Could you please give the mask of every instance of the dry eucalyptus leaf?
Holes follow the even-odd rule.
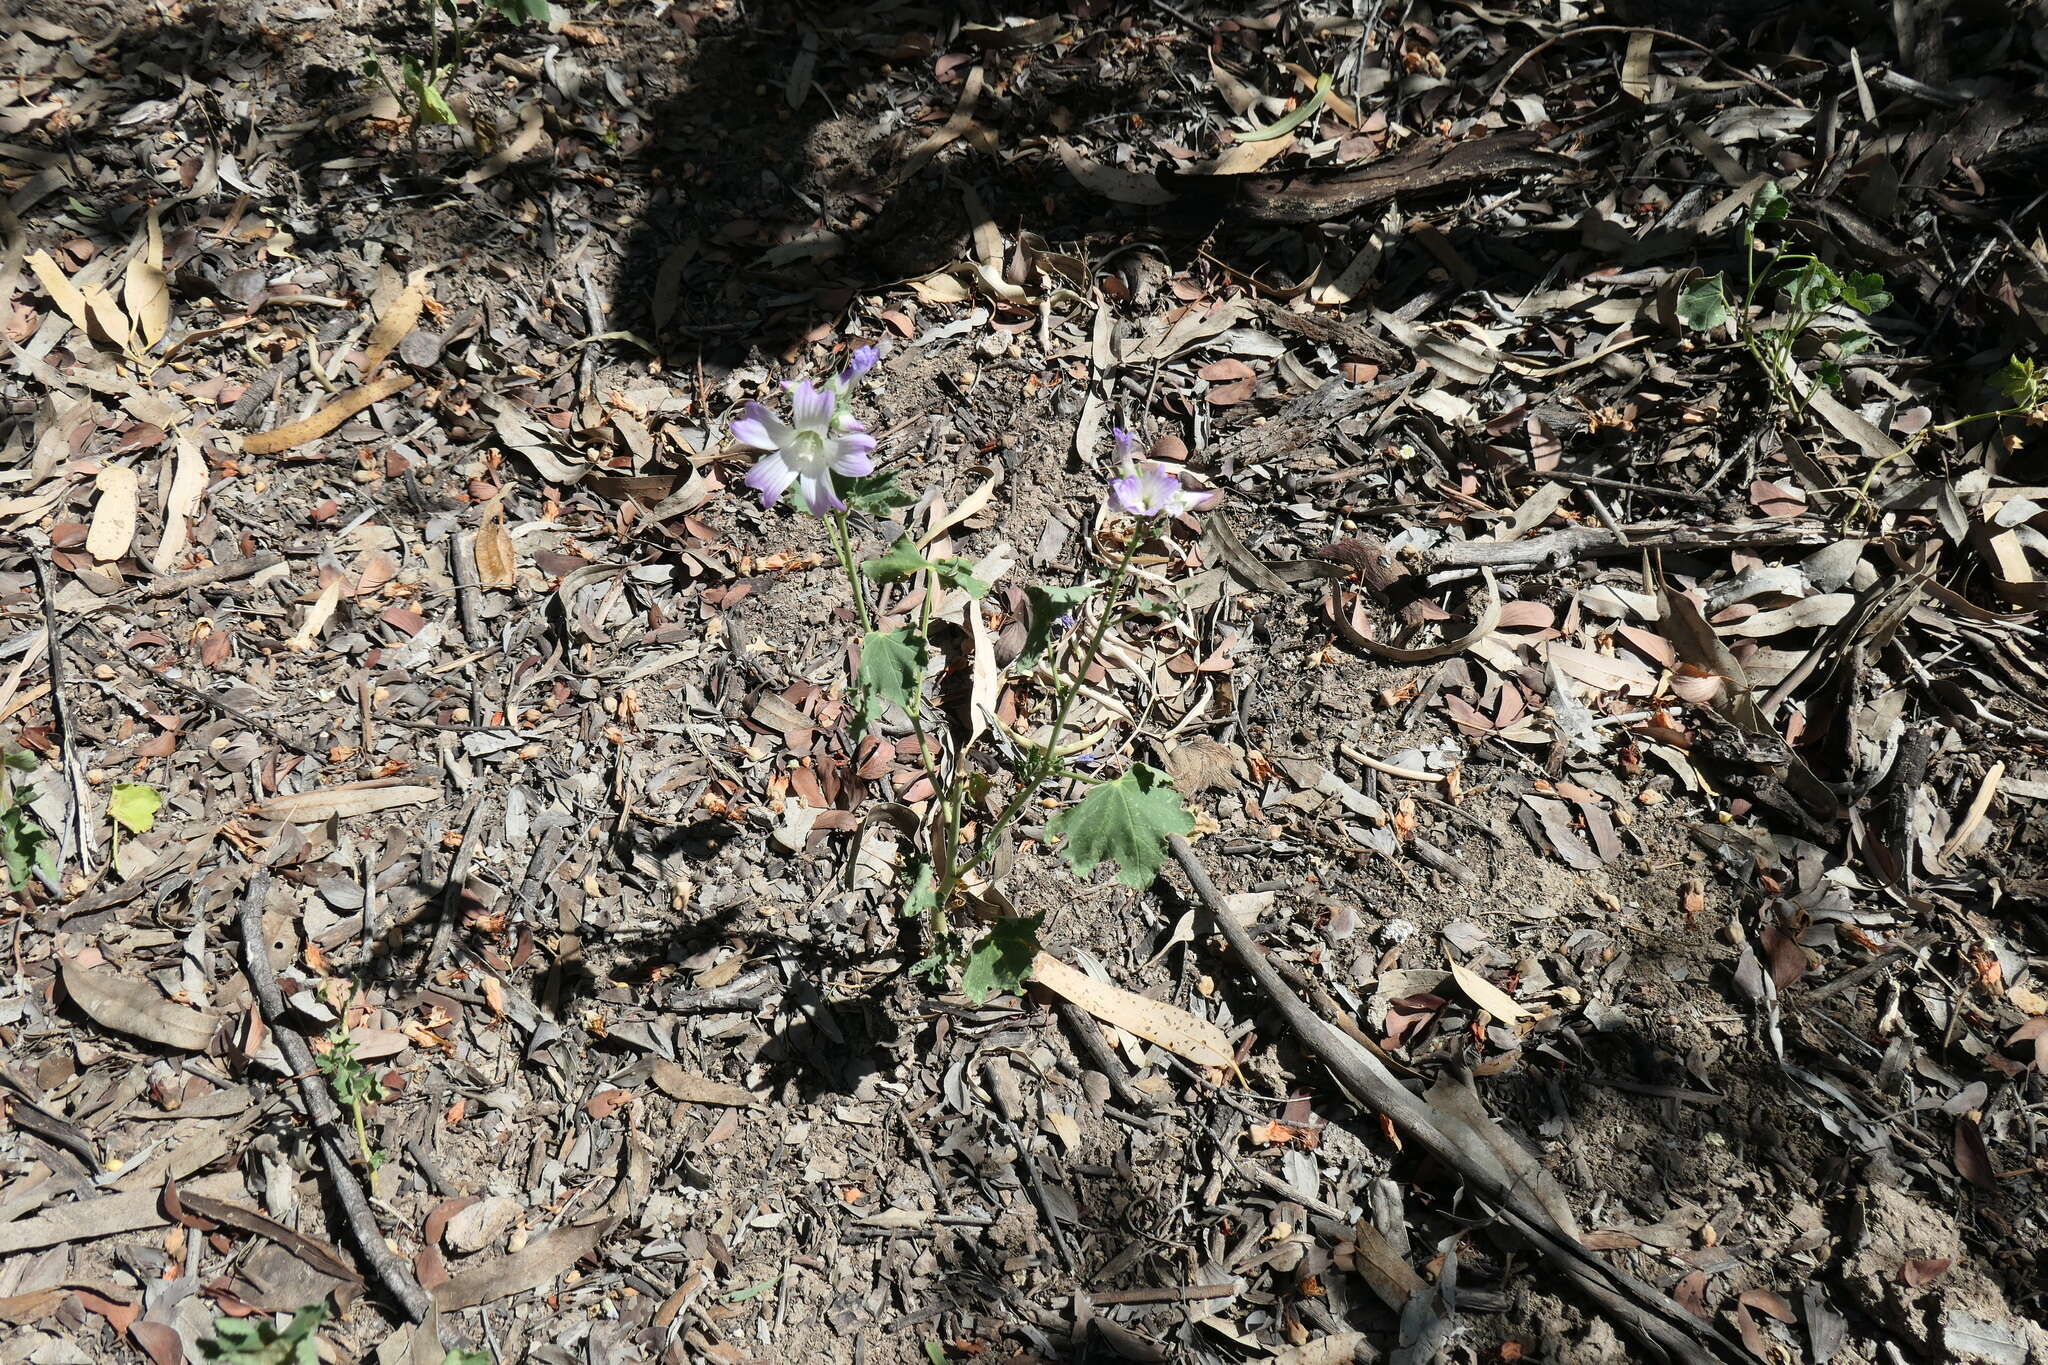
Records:
[[[82,968],[73,958],[59,958],[65,991],[82,1010],[103,1027],[165,1047],[201,1053],[209,1046],[220,1025],[218,1017],[168,1000],[148,983],[107,970]]]
[[[99,494],[86,544],[87,553],[102,563],[125,557],[131,547],[137,524],[139,489],[139,478],[135,468],[128,466],[109,465],[102,467],[94,482]]]
[[[1094,980],[1041,951],[1033,961],[1032,980],[1104,1021],[1154,1043],[1199,1066],[1229,1067],[1235,1058],[1228,1038],[1219,1026],[1172,1005]]]
[[[430,804],[441,797],[439,787],[382,781],[347,784],[269,798],[256,804],[253,812],[263,817],[301,824],[319,823],[331,818],[349,818],[403,806]]]
[[[716,1081],[704,1076],[686,1071],[675,1063],[664,1059],[655,1059],[650,1077],[658,1089],[670,1097],[683,1102],[738,1108],[753,1107],[761,1102],[758,1096],[743,1087]]]

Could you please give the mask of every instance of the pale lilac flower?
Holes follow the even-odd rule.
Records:
[[[839,403],[832,420],[833,430],[839,432],[861,429],[861,425],[853,416],[845,400],[852,390],[880,359],[880,351],[876,346],[870,345],[857,348],[845,370],[827,382],[826,387]]]
[[[875,441],[852,416],[839,413],[839,390],[830,384],[822,388],[803,380],[791,387],[792,419],[786,423],[758,403],[748,403],[744,417],[732,423],[732,435],[740,444],[765,452],[744,480],[762,496],[764,507],[772,507],[794,481],[808,509],[816,516],[843,509],[845,505],[834,489],[832,476],[860,477],[871,473]]]
[[[1208,506],[1218,495],[1213,492],[1197,492],[1184,489],[1178,475],[1168,466],[1158,461],[1135,462],[1137,443],[1131,433],[1119,428],[1113,435],[1122,470],[1121,476],[1110,480],[1111,503],[1129,515],[1141,518],[1177,516]]]

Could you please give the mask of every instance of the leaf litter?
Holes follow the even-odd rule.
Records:
[[[1710,1358],[2048,1358],[2039,1280],[2048,663],[2036,619],[2048,566],[2035,360],[2048,313],[2033,115],[2038,15],[1922,15],[1801,47],[1771,21],[1672,31],[1462,4],[1372,14],[1088,6],[1040,23],[958,28],[917,12],[630,6],[496,37],[459,85],[462,118],[417,140],[345,77],[387,33],[367,14],[117,16],[88,34],[54,13],[4,21],[11,69],[0,309],[0,734],[11,759],[1,823],[18,950],[7,993],[0,1286],[23,1353],[176,1358],[239,1313],[347,1307],[316,1329],[359,1355],[641,1359],[1062,1357],[1085,1342],[1129,1357],[1426,1355],[1456,1325],[1484,1358],[1624,1359],[1646,1337]],[[859,667],[958,677],[959,723],[1029,742],[1032,694],[993,664],[1039,659],[1121,549],[1095,510],[1102,438],[1122,424],[1226,495],[1208,530],[1140,558],[1148,609],[1110,641],[1077,709],[1092,775],[1020,827],[974,896],[1049,945],[1024,994],[993,964],[951,997],[915,985],[892,834],[936,788],[904,716],[851,724],[828,550],[740,499],[726,425],[742,403],[886,338],[871,424],[911,500],[877,499],[862,532],[993,586],[943,604],[962,645],[908,660],[878,632]],[[275,876],[258,917],[292,1030],[355,1042],[371,1160],[341,1163],[440,1321],[411,1327],[364,1274],[230,928],[252,865]],[[1178,873],[1139,893],[1158,834],[1182,834],[1297,1002],[1427,1097],[1369,1103],[1281,1040],[1288,1019]],[[1610,1296],[1588,1300],[1470,1229],[1501,1208],[1542,1248],[1592,1247]],[[1412,1119],[1448,1136],[1443,1163],[1414,1162]],[[199,114],[220,99],[255,102],[242,134]],[[792,116],[740,121],[762,87]]]

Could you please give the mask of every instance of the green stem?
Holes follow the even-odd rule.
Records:
[[[873,628],[861,575],[853,555],[845,510],[832,512],[827,520],[835,554],[848,580],[856,609],[858,622],[864,635],[871,632]]]
[[[1098,656],[1110,625],[1117,618],[1121,591],[1138,548],[1149,535],[1157,519],[1140,521],[1112,576],[1098,621],[1078,659],[1071,644],[1065,655],[1070,669],[1061,683],[1058,705],[1045,746],[1031,755],[1017,791],[982,838],[980,847],[953,871],[955,878],[976,866],[994,851],[997,838],[1063,764],[1057,750],[1079,688]]]

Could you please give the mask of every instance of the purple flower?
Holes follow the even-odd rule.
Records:
[[[831,476],[859,477],[871,473],[875,441],[851,415],[839,411],[840,390],[834,382],[821,389],[807,380],[791,386],[792,416],[787,424],[758,403],[748,403],[744,417],[732,423],[732,435],[740,444],[764,452],[744,481],[761,494],[764,507],[772,507],[795,481],[808,510],[818,516],[845,508],[834,488]]]
[[[1213,492],[1197,492],[1184,489],[1178,476],[1167,466],[1157,461],[1148,460],[1135,467],[1126,461],[1123,475],[1110,481],[1111,503],[1129,515],[1140,518],[1177,516],[1208,506],[1218,495]]]
[[[852,415],[845,403],[848,394],[880,360],[880,349],[870,344],[857,349],[846,368],[837,376],[827,381],[826,388],[840,404],[833,418],[833,430],[842,432],[861,428],[860,424]]]

